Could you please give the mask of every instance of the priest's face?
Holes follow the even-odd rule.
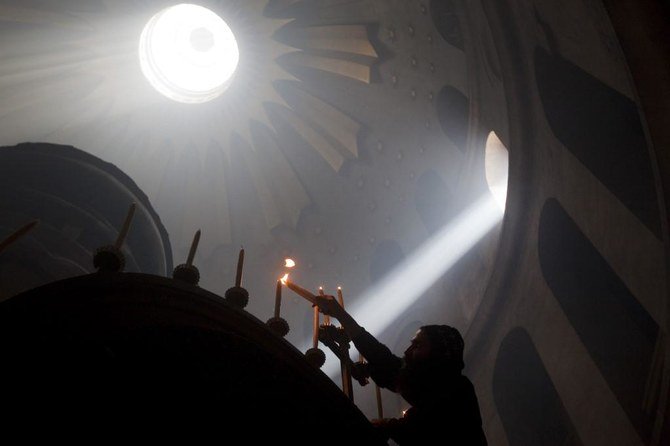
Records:
[[[407,365],[412,366],[427,360],[430,356],[431,352],[431,347],[429,337],[421,330],[419,330],[411,341],[410,346],[404,351],[404,359]]]

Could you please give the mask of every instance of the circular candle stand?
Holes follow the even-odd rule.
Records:
[[[271,317],[266,323],[267,325],[273,332],[282,337],[284,337],[289,333],[290,329],[289,325],[286,320],[280,317]]]
[[[175,280],[178,280],[195,286],[199,283],[200,277],[199,270],[195,266],[187,264],[179,264],[174,270],[172,276]]]
[[[2,400],[20,414],[33,413],[37,407],[53,426],[62,426],[76,419],[88,433],[111,432],[124,436],[142,434],[163,440],[183,433],[207,438],[220,433],[220,420],[226,420],[226,435],[243,435],[250,444],[273,444],[310,445],[316,436],[328,432],[328,444],[386,444],[364,415],[326,375],[317,371],[325,362],[325,353],[315,347],[304,354],[274,332],[267,324],[245,311],[240,311],[219,296],[181,281],[160,276],[134,273],[94,273],[54,282],[29,290],[0,303],[0,361],[11,366],[0,368],[0,380],[7,384]],[[273,414],[261,420],[257,417],[259,413]],[[69,405],[67,412],[61,408],[65,399]],[[333,419],[343,428],[333,430]]]
[[[125,257],[119,248],[113,245],[108,245],[98,248],[96,251],[93,258],[93,265],[98,271],[105,272],[122,272],[125,266]]]
[[[306,351],[305,356],[307,361],[312,365],[317,368],[321,368],[325,363],[326,357],[325,353],[321,350],[317,348],[311,348]]]
[[[226,290],[224,298],[230,304],[239,309],[243,309],[247,306],[249,299],[249,294],[246,289],[241,287],[234,286]]]

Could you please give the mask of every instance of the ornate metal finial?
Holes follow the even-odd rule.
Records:
[[[290,329],[288,322],[284,319],[280,317],[271,317],[266,323],[271,330],[281,337],[285,337],[289,333]]]
[[[114,245],[107,245],[99,248],[96,251],[93,258],[93,264],[96,269],[101,272],[121,272],[125,267],[125,257],[121,251]]]
[[[318,348],[311,348],[306,351],[305,356],[308,362],[317,368],[321,368],[325,364],[326,356],[324,352]]]
[[[247,290],[241,287],[236,287],[236,286],[228,289],[225,293],[225,300],[232,305],[240,309],[246,308],[249,300],[249,294]]]

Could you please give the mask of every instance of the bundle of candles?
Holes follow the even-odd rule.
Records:
[[[313,305],[313,330],[312,347],[306,353],[308,360],[319,367],[323,365],[325,357],[318,348],[319,339],[333,351],[340,360],[342,381],[342,388],[346,396],[353,400],[353,393],[351,369],[353,364],[349,356],[349,346],[350,342],[342,327],[335,327],[331,325],[330,316],[324,314],[324,324],[320,327],[319,318],[319,309],[316,303],[316,296],[306,289],[288,280],[288,273],[281,279],[281,283],[304,298]],[[339,305],[344,308],[344,302],[342,288],[337,286],[337,297]],[[321,297],[325,295],[323,287],[319,287],[318,293]],[[280,287],[278,284],[278,292],[276,302],[280,302]],[[275,309],[275,314],[278,314],[277,303]],[[366,379],[363,383],[367,383]]]

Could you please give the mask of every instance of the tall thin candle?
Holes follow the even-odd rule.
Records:
[[[309,291],[286,279],[287,280],[282,280],[286,286],[297,294],[304,298],[314,305],[316,304],[316,299],[314,295]]]
[[[376,399],[377,405],[378,419],[382,420],[384,418],[383,413],[383,408],[381,396],[381,392],[380,388],[376,383],[375,385]]]
[[[325,314],[324,315],[324,325],[330,325],[330,316]],[[324,287],[319,287],[319,294],[320,296],[324,296],[325,294],[323,288]]]
[[[136,203],[133,202],[130,206],[123,224],[121,230],[120,230],[115,243],[115,247],[118,249],[121,249],[130,227],[135,211],[136,207]]]
[[[319,311],[318,306],[314,306],[313,311],[313,341],[312,339],[313,348],[317,348],[318,344],[319,322]]]
[[[242,274],[244,261],[244,255],[245,251],[242,247],[239,252],[238,259],[236,274],[236,278],[235,285],[236,287],[240,287],[241,285]]]
[[[275,302],[274,313],[274,317],[279,319],[280,315],[280,311],[282,292],[282,282],[281,280],[277,280],[276,287]]]
[[[376,397],[377,411],[378,419],[382,420],[383,418],[383,408],[381,396],[381,390],[379,386],[375,383],[375,391]],[[359,351],[359,362],[363,363],[365,360],[361,353]]]
[[[191,266],[193,262],[194,258],[199,242],[201,234],[201,229],[197,230],[195,234],[191,245],[186,263],[189,266]]]
[[[337,291],[337,293],[338,301],[341,307],[344,308],[343,296],[341,287],[338,286]]]
[[[353,389],[351,386],[352,383],[351,378],[351,373],[349,367],[346,367],[343,362],[341,369],[341,373],[343,384],[343,389],[346,389],[344,393],[353,401]],[[339,285],[337,288],[337,294],[338,302],[343,309],[344,307],[343,296],[341,287]]]
[[[0,252],[4,251],[8,246],[15,242],[28,233],[33,229],[39,224],[39,220],[35,220],[26,224],[11,234],[6,238],[0,242]]]

